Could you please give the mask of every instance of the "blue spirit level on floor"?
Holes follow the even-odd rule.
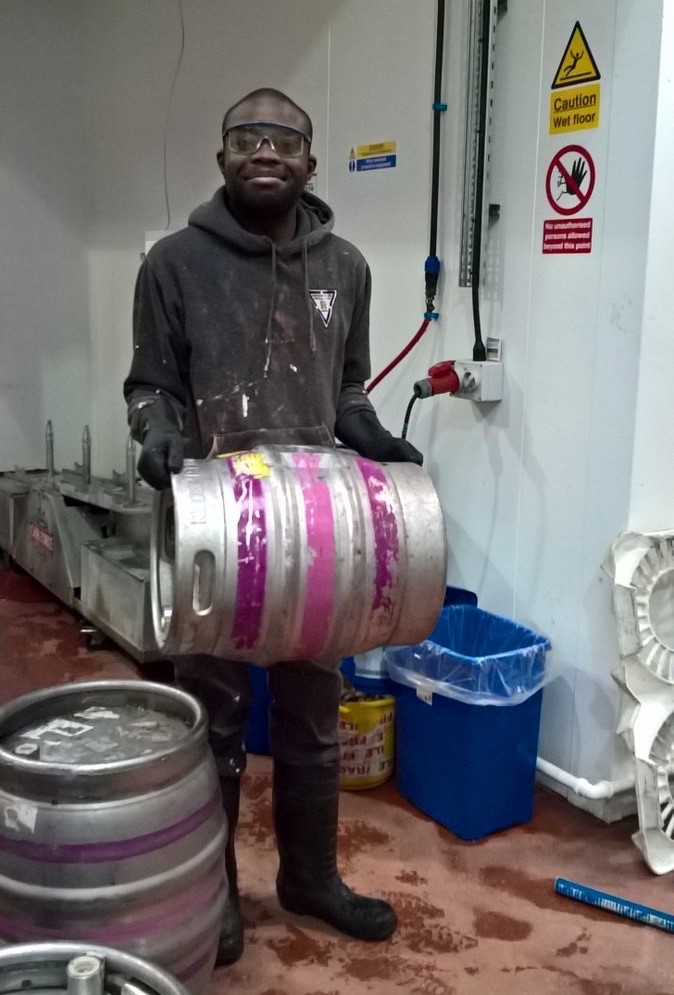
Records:
[[[644,905],[638,904],[617,896],[599,891],[581,884],[561,878],[556,878],[554,887],[556,892],[572,899],[601,908],[621,916],[663,929],[669,932],[674,932],[674,915],[657,910]]]

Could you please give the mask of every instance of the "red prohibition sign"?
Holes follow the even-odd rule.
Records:
[[[595,168],[593,160],[586,149],[577,145],[567,145],[555,154],[548,169],[546,179],[546,194],[551,207],[560,214],[565,215],[575,214],[584,208],[590,199],[595,183]],[[559,174],[554,190],[552,185],[555,171]],[[566,204],[560,201],[561,197],[566,197]]]

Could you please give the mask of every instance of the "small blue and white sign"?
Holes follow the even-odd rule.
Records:
[[[397,141],[388,141],[357,146],[350,149],[348,167],[350,172],[368,171],[391,168],[395,168],[397,163]]]

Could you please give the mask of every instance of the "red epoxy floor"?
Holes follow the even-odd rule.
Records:
[[[343,792],[339,858],[345,878],[355,887],[388,898],[398,911],[401,926],[390,942],[370,945],[346,939],[316,921],[282,912],[274,895],[275,853],[271,831],[270,758],[251,756],[245,780],[243,808],[238,838],[248,946],[238,964],[216,970],[206,995],[456,995],[673,995],[674,936],[556,895],[552,884],[557,875],[669,912],[674,912],[674,876],[653,876],[630,840],[637,826],[635,817],[607,826],[553,794],[537,789],[533,822],[473,843],[463,843],[400,797],[393,782],[365,792]],[[30,690],[76,680],[145,677],[159,680],[165,672],[159,663],[141,668],[111,643],[89,651],[79,635],[79,619],[27,577],[0,569],[0,701],[7,701]]]

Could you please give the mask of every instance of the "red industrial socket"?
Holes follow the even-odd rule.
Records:
[[[437,394],[446,393],[454,394],[460,389],[459,377],[455,370],[455,360],[438,362],[428,370],[428,377],[418,381],[414,385],[414,392],[419,399]]]

